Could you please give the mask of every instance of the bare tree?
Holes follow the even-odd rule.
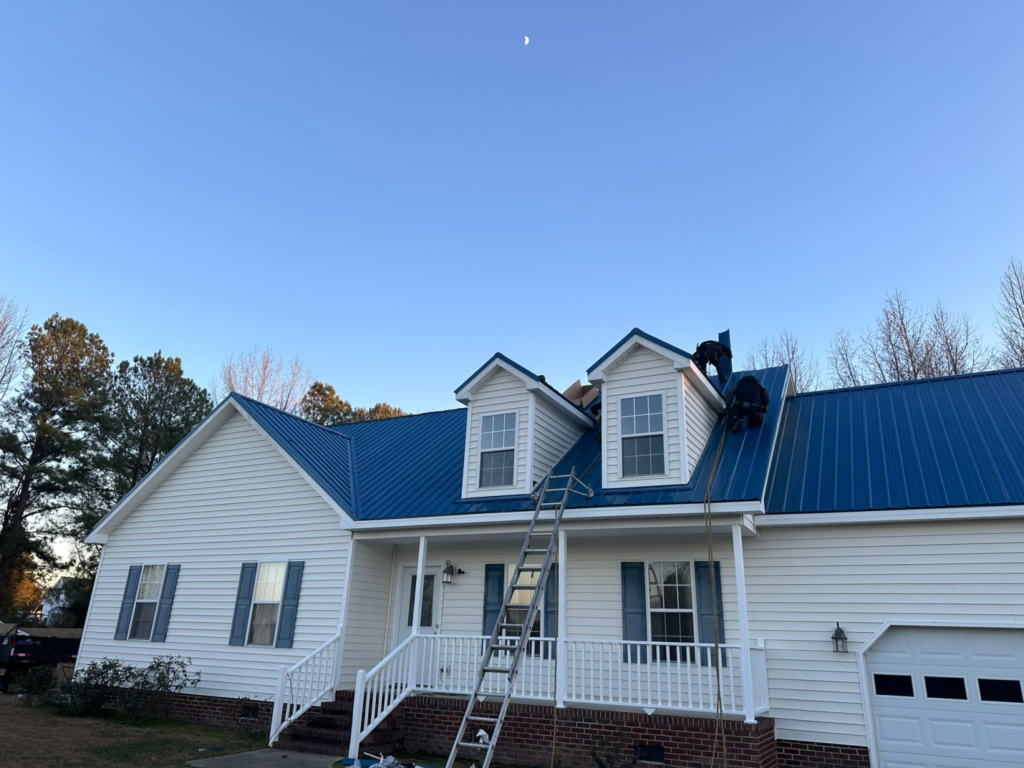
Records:
[[[930,333],[933,346],[933,357],[932,366],[934,375],[955,375],[983,370],[991,363],[991,352],[985,345],[977,329],[966,314],[956,315],[949,312],[940,299],[932,311]]]
[[[1004,367],[1024,367],[1024,265],[1015,258],[1011,258],[1000,281],[1000,303],[997,309],[997,332],[1002,344],[998,354],[999,363]]]
[[[861,352],[858,344],[847,330],[841,329],[836,334],[830,347],[828,356],[831,375],[833,385],[839,387],[853,387],[860,386],[865,383],[863,374],[860,368],[860,360]]]
[[[993,357],[977,328],[966,314],[953,314],[939,300],[931,311],[911,305],[905,294],[896,289],[887,296],[881,312],[873,326],[866,329],[857,342],[845,329],[837,333],[830,348],[829,365],[833,384],[843,387],[912,380],[936,376],[964,374],[987,369]]]
[[[0,295],[0,401],[6,396],[13,381],[23,366],[24,360],[23,356],[25,335],[28,325],[27,312],[23,310],[9,297]]]
[[[309,388],[313,378],[311,371],[297,356],[288,361],[275,355],[270,347],[263,350],[255,348],[237,356],[233,355],[223,364],[219,380],[214,387],[218,399],[235,392],[289,412],[297,413],[301,399]]]
[[[797,393],[819,389],[821,380],[818,363],[814,356],[801,346],[798,337],[785,329],[774,340],[765,337],[758,340],[746,360],[746,367],[753,369],[784,365],[788,365],[790,369],[790,378]]]

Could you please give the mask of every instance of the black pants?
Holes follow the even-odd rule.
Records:
[[[734,432],[739,431],[742,420],[746,418],[748,428],[753,428],[760,427],[763,423],[764,418],[759,406],[753,406],[736,403],[731,406],[727,418],[727,428]]]

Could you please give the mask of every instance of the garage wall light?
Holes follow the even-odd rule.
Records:
[[[833,651],[839,653],[848,653],[848,637],[837,621],[836,628],[831,637],[833,644]]]

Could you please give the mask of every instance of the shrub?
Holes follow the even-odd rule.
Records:
[[[36,703],[44,698],[52,688],[56,665],[37,665],[19,675],[16,682],[20,693],[24,694],[31,703]]]
[[[194,687],[200,683],[201,672],[190,673],[191,659],[174,656],[156,656],[146,668],[135,666],[117,659],[104,658],[97,662],[91,662],[81,670],[76,671],[71,681],[50,695],[50,701],[66,714],[99,716],[111,711],[130,717],[152,714],[167,700],[162,694],[178,693],[187,687]]]

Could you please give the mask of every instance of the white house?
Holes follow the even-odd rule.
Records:
[[[615,735],[645,760],[675,766],[708,765],[715,733],[718,681],[731,766],[1020,766],[1024,757],[1024,371],[1007,371],[795,395],[785,367],[756,371],[772,399],[763,426],[734,433],[724,430],[725,385],[703,374],[684,351],[635,328],[587,371],[592,390],[576,384],[565,393],[498,353],[457,388],[457,409],[326,429],[232,394],[96,526],[88,541],[104,545],[78,664],[111,655],[143,664],[159,653],[189,656],[203,678],[182,715],[233,722],[244,716],[272,717],[272,740],[342,754],[384,734],[411,749],[448,750],[533,508],[531,493],[548,472],[577,471],[594,497],[576,497],[564,515],[557,558],[497,752],[504,762],[548,765],[556,719],[560,765],[592,766],[595,748]],[[723,663],[712,664],[717,613]],[[848,638],[845,649],[833,637],[838,626]]]

